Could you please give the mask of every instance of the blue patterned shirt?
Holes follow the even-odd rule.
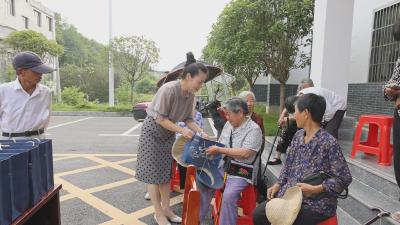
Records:
[[[304,197],[303,198],[303,206],[323,215],[328,216],[332,216],[336,214],[337,202],[337,196],[343,191],[344,187],[339,184],[341,183],[346,187],[351,183],[352,179],[347,163],[337,142],[336,139],[323,129],[321,129],[317,132],[312,140],[307,143],[304,143],[305,131],[302,129],[296,133],[288,150],[286,162],[279,177],[278,182],[281,186],[278,197],[282,197],[287,188],[294,186],[305,178],[318,172],[323,171],[341,179],[342,183],[337,178],[332,178],[325,180],[322,184],[329,196],[316,200]]]
[[[204,129],[204,123],[202,115],[199,111],[195,111],[195,117],[194,119],[197,125],[202,129]],[[184,128],[188,128],[184,122],[177,122],[176,124],[181,127]],[[178,138],[181,134],[177,132],[176,134],[176,138]]]

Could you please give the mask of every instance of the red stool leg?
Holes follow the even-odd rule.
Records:
[[[369,125],[368,138],[366,144],[366,145],[371,146],[377,147],[378,145],[378,134],[379,126],[377,124],[371,123]]]
[[[317,225],[338,225],[337,215],[335,215],[322,222]]]
[[[390,132],[391,127],[390,126],[384,125],[381,132],[380,144],[379,145],[381,151],[378,157],[378,162],[380,165],[389,166],[391,165],[391,155],[390,142],[390,138],[391,130]]]
[[[353,145],[351,154],[351,158],[355,158],[355,156],[358,150],[357,147],[361,141],[360,139],[361,139],[362,130],[363,124],[363,120],[362,122],[361,118],[356,128],[354,137],[353,141]]]

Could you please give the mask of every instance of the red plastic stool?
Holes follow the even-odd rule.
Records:
[[[317,225],[338,225],[337,215],[335,215],[331,217],[326,220],[325,220]]]
[[[361,115],[356,129],[352,147],[351,158],[354,158],[357,152],[360,151],[364,152],[366,154],[373,154],[378,156],[378,163],[381,165],[390,166],[392,161],[393,147],[390,143],[390,138],[391,130],[393,122],[393,117],[385,115]],[[364,124],[369,124],[368,136],[367,141],[361,141],[362,128]],[[378,136],[378,130],[380,131]]]
[[[200,222],[200,192],[197,187],[196,182],[196,169],[194,166],[190,165],[187,168],[184,193],[183,207],[182,216],[182,225],[198,225]]]
[[[242,196],[240,200],[238,202],[238,207],[242,208],[243,212],[243,215],[238,217],[237,221],[237,225],[253,225],[253,217],[252,215],[255,208],[256,208],[257,190],[254,185],[250,185],[243,191],[242,192]]]
[[[252,213],[256,206],[257,190],[254,185],[250,185],[244,189],[241,194],[241,198],[239,199],[237,203],[239,208],[242,208],[243,214],[243,215],[237,217],[237,225],[253,225],[253,220]],[[218,225],[219,224],[219,220],[218,207],[219,206],[222,199],[221,190],[217,190],[215,196],[215,200],[212,205],[212,215],[214,223],[214,225]]]
[[[179,190],[180,190],[180,179],[179,170],[177,164],[175,160],[173,160],[172,167],[172,175],[170,183],[170,191]]]

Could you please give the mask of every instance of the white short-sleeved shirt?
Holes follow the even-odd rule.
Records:
[[[331,120],[334,116],[337,110],[346,110],[347,106],[346,100],[342,97],[331,91],[327,89],[318,87],[310,87],[304,89],[299,92],[299,94],[307,94],[311,93],[324,97],[324,98],[326,102],[326,108],[325,113],[323,119],[323,121],[327,122]]]
[[[0,85],[0,128],[2,132],[13,133],[19,133],[29,131],[33,131],[47,128],[50,119],[51,109],[51,93],[49,88],[41,84],[37,84],[35,91],[30,95],[23,89],[17,77],[16,81],[5,83]]]

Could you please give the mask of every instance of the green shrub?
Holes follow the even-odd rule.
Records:
[[[85,98],[86,94],[79,89],[78,87],[73,86],[71,87],[65,87],[62,92],[61,94],[63,103],[74,106],[81,107],[86,107],[88,103],[86,99]]]

